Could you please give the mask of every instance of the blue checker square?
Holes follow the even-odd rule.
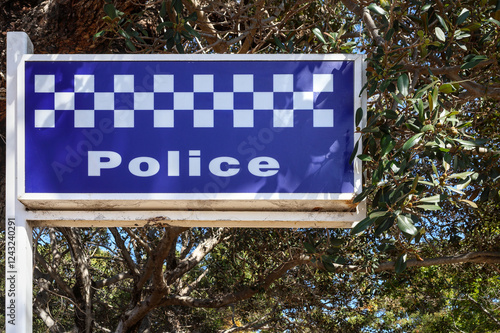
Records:
[[[133,110],[134,108],[134,94],[132,93],[115,93],[114,96],[114,102],[115,110]]]
[[[293,92],[275,92],[274,95],[274,108],[277,109],[293,109]]]
[[[94,109],[94,94],[92,93],[75,93],[75,109],[78,110],[90,110]]]
[[[314,93],[314,97],[315,101],[314,104],[315,108],[320,109],[334,109],[335,107],[336,102],[332,94],[328,93]]]
[[[38,103],[36,104],[38,109],[53,109],[55,108],[54,97],[54,93],[38,93],[33,95],[34,99],[34,102]]]
[[[234,95],[234,109],[253,109],[253,93],[249,92],[235,92]]]
[[[194,93],[194,109],[205,109],[210,110],[214,109],[213,94],[214,93]]]
[[[172,110],[173,108],[173,93],[154,93],[154,108],[157,110]]]

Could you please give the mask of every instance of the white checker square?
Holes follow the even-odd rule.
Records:
[[[75,96],[73,92],[58,92],[54,94],[54,100],[55,110],[74,110],[75,106]]]
[[[214,82],[213,75],[194,75],[194,92],[213,92],[214,90]]]
[[[293,78],[293,74],[277,74],[273,75],[273,91],[276,92],[293,92],[294,90]]]
[[[38,128],[51,128],[55,127],[55,111],[53,110],[35,110],[35,127]]]
[[[174,127],[174,111],[172,110],[154,110],[154,127],[157,128],[170,128]]]
[[[113,110],[114,108],[114,93],[95,93],[94,96],[94,109],[97,110]]]
[[[313,91],[318,93],[325,92],[332,92],[334,91],[333,78],[333,74],[313,74]]]
[[[248,128],[254,127],[254,114],[253,110],[242,110],[238,109],[233,111],[233,126],[236,127],[250,127]]]
[[[294,92],[293,95],[293,108],[297,110],[298,109],[309,109],[309,110],[314,108],[313,104],[314,100],[314,93],[312,92]]]
[[[138,92],[134,93],[134,109],[137,110],[153,110],[154,108],[154,93],[150,92]]]
[[[254,84],[253,75],[249,74],[242,75],[238,74],[234,74],[236,75],[233,75],[233,91],[236,92],[253,92],[254,90]]]
[[[90,93],[94,92],[95,83],[94,80],[94,75],[75,75],[74,78],[74,91],[77,92],[86,93]]]
[[[273,126],[276,127],[293,127],[294,119],[294,114],[293,110],[285,109],[281,110],[273,110]]]
[[[184,92],[177,92],[175,93],[174,94],[174,110],[193,110],[194,108],[194,93]]]
[[[154,92],[173,92],[174,90],[174,76],[172,75],[154,75]]]
[[[255,92],[253,98],[253,105],[254,109],[259,110],[270,110],[274,109],[274,94],[271,92]]]
[[[74,115],[74,124],[75,128],[91,128],[95,127],[95,115],[94,110],[75,110]]]
[[[317,109],[313,110],[313,127],[334,127],[334,110],[332,109]]]
[[[134,75],[114,75],[114,92],[129,93],[134,92]]]
[[[194,110],[193,117],[193,126],[196,127],[210,127],[208,128],[214,127],[214,111],[212,110]]]
[[[35,75],[35,84],[34,88],[36,93],[51,92],[55,92],[55,76],[53,75]]]
[[[219,110],[232,110],[234,106],[234,102],[233,93],[229,92],[215,92],[213,96],[214,109]]]
[[[133,128],[134,126],[134,110],[114,110],[114,127],[117,128]]]

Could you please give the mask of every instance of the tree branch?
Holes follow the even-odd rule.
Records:
[[[117,229],[118,228],[109,228],[109,229],[115,240],[115,242],[123,256],[131,273],[137,277],[140,276],[140,272],[129,253],[122,238],[121,237]]]
[[[470,295],[466,295],[467,299],[477,306],[480,310],[486,314],[499,328],[500,326],[500,320],[499,320],[489,311],[481,304],[477,301],[473,299]]]
[[[193,251],[190,256],[180,261],[179,262],[176,269],[168,273],[167,278],[168,283],[171,283],[179,278],[196,266],[218,243],[223,239],[223,235],[226,229],[222,228],[218,228],[214,236],[210,237],[203,242],[198,245]]]
[[[106,287],[123,280],[129,278],[133,278],[132,274],[126,272],[122,272],[122,273],[117,274],[112,277],[101,280],[94,283],[94,287],[97,288],[101,288]]]
[[[177,305],[193,307],[212,308],[218,308],[226,306],[230,304],[251,298],[255,294],[266,291],[272,283],[284,275],[286,272],[294,267],[310,263],[310,259],[307,257],[300,257],[300,258],[283,263],[277,268],[270,273],[262,280],[252,286],[248,286],[237,292],[207,299],[197,299],[192,297],[176,295],[167,297],[162,301],[162,305]]]
[[[35,253],[35,258],[38,263],[42,266],[42,268],[48,272],[50,276],[55,282],[62,292],[63,292],[69,297],[73,299],[75,298],[75,296],[72,291],[70,287],[66,284],[57,272],[53,270],[53,268],[49,265],[48,264],[40,253],[36,250]]]
[[[496,264],[500,263],[500,252],[472,252],[468,253],[454,256],[441,257],[428,259],[421,261],[414,259],[406,261],[408,268],[413,267],[425,267],[441,265],[459,264],[468,263],[491,264]],[[378,272],[387,271],[393,271],[395,268],[395,262],[387,262],[382,264],[374,271]]]
[[[341,0],[343,4],[357,16],[363,20],[370,35],[373,38],[377,45],[381,46],[385,44],[384,39],[379,35],[379,30],[370,14],[369,10],[367,8],[363,8],[356,2],[352,0]]]

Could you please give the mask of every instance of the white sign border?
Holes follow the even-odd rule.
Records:
[[[174,209],[181,207],[188,206],[192,209],[206,209],[207,205],[210,209],[223,210],[228,209],[235,210],[248,209],[250,202],[254,209],[269,210],[289,210],[293,207],[299,206],[303,203],[308,205],[305,209],[312,207],[319,207],[326,210],[337,211],[352,210],[356,205],[351,204],[353,197],[362,192],[362,162],[358,159],[353,160],[354,178],[354,193],[259,193],[259,198],[255,199],[256,193],[150,193],[25,193],[25,165],[24,161],[25,153],[25,114],[24,110],[25,62],[30,61],[46,62],[51,61],[131,61],[135,62],[174,61],[323,61],[350,61],[354,63],[354,113],[360,107],[366,110],[366,94],[355,95],[362,90],[365,80],[365,55],[341,54],[273,54],[245,55],[223,54],[171,55],[98,55],[80,54],[66,55],[27,54],[22,57],[18,70],[18,88],[17,137],[18,199],[31,209],[92,209],[92,202],[101,203],[94,206],[94,209],[113,209],[113,202],[117,202],[117,209]],[[360,141],[360,133],[354,132],[354,142]],[[226,200],[232,201],[231,206],[220,202]],[[87,203],[83,205],[77,204],[79,200]],[[358,152],[362,151],[362,147],[358,147]],[[151,206],[152,201],[157,203]]]

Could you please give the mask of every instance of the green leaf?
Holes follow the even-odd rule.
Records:
[[[161,5],[160,12],[160,17],[165,18],[166,14],[166,0],[164,0]]]
[[[304,242],[303,244],[305,248],[308,253],[316,253],[317,251],[315,247],[311,244],[307,242]]]
[[[360,160],[366,162],[373,161],[373,159],[370,155],[362,154],[357,156]]]
[[[185,29],[193,36],[197,38],[201,38],[200,34],[193,28],[187,23],[185,23],[184,26]]]
[[[186,21],[190,21],[193,22],[197,21],[198,18],[197,13],[196,11],[194,12],[188,16],[186,17],[185,18]]]
[[[405,123],[406,127],[416,133],[420,133],[421,131],[419,127],[411,123]]]
[[[375,219],[369,218],[371,217],[366,217],[366,218],[357,223],[351,230],[351,235],[355,235],[360,233],[366,229],[370,226],[375,222]]]
[[[448,26],[447,26],[446,22],[440,15],[436,14],[436,18],[437,17],[439,22],[444,29],[448,32],[449,30]]]
[[[177,43],[176,45],[175,43],[176,48],[179,53],[180,54],[184,54],[185,52],[182,44],[181,43]]]
[[[183,6],[182,0],[172,0],[172,7],[174,8],[178,15],[182,14]]]
[[[377,219],[376,218],[384,216],[388,214],[388,211],[386,210],[382,210],[384,211],[374,211],[369,214],[369,217],[373,219]]]
[[[419,202],[436,203],[440,201],[441,200],[440,197],[442,196],[438,195],[434,195],[434,196],[427,197],[420,199],[419,198]]]
[[[385,15],[388,13],[385,10],[376,4],[375,3],[371,3],[367,8],[373,12],[379,15]]]
[[[449,83],[446,83],[439,86],[439,92],[446,93],[451,93],[455,91],[457,91],[456,90],[453,84]]]
[[[438,105],[438,87],[434,87],[432,93],[429,98],[429,107],[432,112]]]
[[[402,95],[406,97],[408,95],[409,85],[409,79],[407,74],[406,73],[402,73],[404,74],[400,75],[397,81],[397,86],[399,91]]]
[[[374,230],[374,235],[377,237],[390,228],[391,228],[394,223],[394,219],[393,217],[389,217],[389,218],[384,219],[382,223],[376,227],[375,232]]]
[[[363,190],[363,191],[354,198],[353,203],[358,203],[360,202],[368,196],[373,191],[374,187],[375,186],[371,186],[364,189]]]
[[[462,65],[461,68],[462,70],[469,69],[474,67],[480,63],[486,60],[488,60],[488,57],[481,55],[477,55],[479,56],[475,56],[471,59]]]
[[[130,40],[131,39],[127,39],[125,42],[126,45],[131,51],[136,52],[136,48]]]
[[[408,217],[404,215],[399,215],[397,218],[397,224],[399,229],[405,233],[413,236],[417,235],[418,231]]]
[[[165,27],[169,28],[173,27],[173,22],[167,21],[165,22],[160,23],[157,27],[157,32],[160,33]]]
[[[388,30],[384,37],[385,40],[388,41],[391,39],[394,34],[395,30],[396,29],[392,28]]]
[[[356,111],[356,126],[360,126],[359,125],[363,117],[363,110],[362,108],[358,108]]]
[[[428,204],[424,205],[417,205],[417,207],[426,210],[433,210],[431,211],[441,210],[441,207],[439,205],[435,204]]]
[[[472,179],[469,177],[466,178],[466,179],[459,182],[460,183],[456,185],[456,187],[458,190],[462,190],[467,187],[470,183]]]
[[[330,240],[330,245],[333,247],[338,248],[342,246],[345,242],[345,240],[343,239],[339,239],[335,238]]]
[[[389,119],[393,119],[394,120],[398,118],[399,117],[398,113],[392,110],[388,109],[387,109],[381,114],[384,116]]]
[[[421,132],[424,133],[429,131],[433,131],[434,130],[434,126],[429,124],[430,125],[426,125],[422,127]]]
[[[425,120],[424,113],[424,105],[422,99],[419,98],[413,105],[416,110],[417,110],[419,117],[420,122],[422,122]]]
[[[98,32],[93,36],[93,40],[94,39],[98,38],[104,35],[105,33],[105,31],[103,30]]]
[[[446,41],[446,37],[442,29],[438,27],[436,27],[435,30],[435,34],[438,40],[442,41],[440,42],[444,42]]]
[[[469,176],[470,176],[475,173],[471,171],[468,172],[456,173],[455,173],[447,177],[450,177],[448,178],[461,179],[465,179]]]
[[[459,25],[463,23],[470,15],[470,11],[469,10],[464,8],[459,15],[459,16],[457,20],[457,25]]]
[[[273,37],[273,38],[276,45],[281,49],[285,51],[287,51],[286,47],[284,45],[278,38],[275,34]]]
[[[478,208],[477,204],[474,202],[469,200],[463,199],[458,200],[465,203],[466,203],[470,206],[474,208]]]
[[[416,145],[420,140],[424,133],[418,133],[410,138],[402,147],[403,151],[406,151]]]
[[[321,31],[317,28],[313,28],[312,31],[317,38],[323,43],[325,44],[327,43]]]
[[[455,187],[450,186],[446,186],[447,189],[453,192],[457,193],[461,195],[465,195],[465,193],[459,190],[454,188]]]
[[[394,147],[395,147],[396,143],[392,138],[390,135],[384,135],[381,140],[380,145],[381,143],[381,150],[380,154],[382,157],[389,153]]]
[[[116,18],[117,16],[117,11],[114,5],[109,3],[104,5],[104,10],[107,15],[112,19]]]
[[[499,26],[500,26],[500,21],[497,20],[493,18],[489,18],[487,22],[490,22],[495,24]]]
[[[405,253],[401,255],[400,255],[397,260],[395,264],[395,272],[398,274],[402,273],[406,268],[407,266],[406,262],[407,256],[407,254]]]
[[[352,164],[354,160],[354,159],[358,153],[359,140],[355,145],[349,161],[350,164]]]

